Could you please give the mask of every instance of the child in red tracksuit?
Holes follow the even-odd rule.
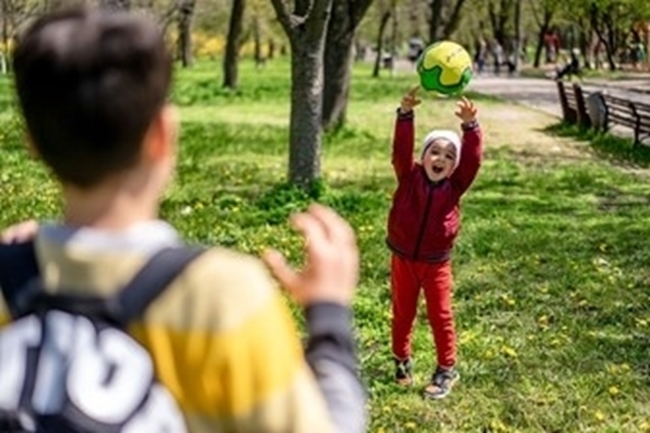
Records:
[[[437,367],[424,391],[426,398],[445,398],[460,375],[456,369],[456,342],[451,304],[452,280],[450,256],[459,228],[459,200],[472,183],[480,166],[482,154],[482,135],[476,119],[477,110],[472,102],[463,97],[455,114],[461,119],[462,139],[453,131],[433,130],[425,137],[419,163],[414,160],[414,107],[420,103],[415,87],[402,98],[395,126],[392,160],[398,183],[389,215],[387,243],[391,251],[392,333],[392,349],[396,364],[396,380],[403,385],[410,385],[412,381],[411,340],[420,289],[424,291],[428,320],[432,329],[437,355]]]

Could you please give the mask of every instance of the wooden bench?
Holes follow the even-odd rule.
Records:
[[[564,121],[572,124],[576,124],[588,128],[592,126],[592,123],[587,111],[585,101],[586,92],[582,89],[578,83],[574,83],[570,86],[566,85],[564,81],[560,80],[556,80]]]
[[[612,125],[619,125],[633,130],[634,134],[634,145],[640,144],[645,140],[650,139],[650,104],[629,100],[619,96],[609,95],[611,94],[600,94],[606,108],[605,126],[605,130],[609,130]]]

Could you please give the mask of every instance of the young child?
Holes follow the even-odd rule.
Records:
[[[477,110],[473,103],[463,97],[455,114],[460,118],[463,135],[462,141],[455,132],[447,130],[433,130],[424,139],[419,161],[414,161],[414,107],[421,103],[417,96],[418,86],[404,96],[398,111],[394,134],[392,161],[398,182],[389,215],[387,244],[391,251],[392,333],[392,349],[396,365],[396,381],[403,386],[412,384],[411,338],[420,290],[423,289],[426,302],[428,319],[432,330],[437,353],[437,367],[424,391],[424,397],[438,399],[446,397],[459,377],[456,367],[456,344],[451,302],[452,286],[451,253],[459,227],[459,201],[474,180],[480,165],[482,150],[482,135],[476,119]]]
[[[112,297],[160,251],[184,244],[180,236],[168,223],[158,219],[159,202],[174,172],[178,123],[175,109],[167,100],[171,82],[172,62],[159,27],[139,14],[73,9],[40,17],[26,30],[15,50],[13,61],[18,98],[32,148],[62,186],[63,221],[39,225],[32,221],[7,231],[1,239],[20,242],[34,236],[31,258],[48,294]],[[295,272],[277,251],[263,256],[272,273],[305,311],[308,343],[304,353],[291,314],[266,267],[258,259],[223,248],[209,248],[176,277],[127,330],[149,351],[158,379],[179,403],[188,432],[365,432],[365,394],[359,378],[352,331],[350,306],[358,276],[358,251],[351,226],[330,209],[315,204],[306,211],[293,216],[292,222],[306,239],[305,271]],[[41,418],[48,430],[56,431],[63,423],[52,425],[52,411],[69,399],[64,382],[50,378],[67,373],[49,368],[36,370],[33,362],[8,365],[17,369],[24,365],[22,388],[0,385],[0,425],[6,416],[17,418],[32,400],[40,403],[28,408]],[[147,406],[142,409],[158,423],[122,429],[136,409],[119,404],[119,416],[103,416],[106,401],[130,404],[141,400],[124,399],[125,388],[91,382],[76,394],[90,410],[61,413],[66,423],[84,419],[83,431],[183,431],[164,424],[166,414]],[[6,282],[16,275],[16,267],[9,267],[0,253],[0,335],[16,305]],[[18,353],[0,356],[0,373],[9,359],[21,359]],[[110,376],[132,377],[111,369]]]

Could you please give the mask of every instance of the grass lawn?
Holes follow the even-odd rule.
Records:
[[[404,390],[392,385],[392,365],[389,346],[388,252],[384,243],[386,217],[395,183],[389,159],[394,112],[401,95],[413,83],[413,77],[403,75],[372,80],[369,68],[361,66],[355,70],[347,128],[324,137],[323,162],[324,182],[318,199],[336,208],[355,226],[362,255],[362,277],[355,308],[363,375],[370,391],[371,432],[650,432],[650,253],[650,183],[644,167],[632,172],[599,156],[589,145],[548,133],[553,119],[518,106],[509,106],[490,98],[476,97],[487,139],[485,162],[475,184],[463,200],[462,228],[454,255],[455,299],[461,381],[450,397],[442,402],[423,402],[418,393],[432,371],[434,359],[430,334],[421,315],[414,339],[417,388]],[[181,107],[182,131],[178,175],[163,204],[162,214],[192,240],[230,246],[256,254],[267,245],[279,248],[296,258],[301,246],[286,224],[288,213],[304,207],[312,198],[284,185],[288,159],[289,65],[281,61],[257,70],[246,61],[241,68],[241,92],[227,92],[220,88],[220,64],[201,63],[192,71],[180,71],[173,98]],[[58,193],[44,171],[27,158],[16,123],[11,120],[7,80],[0,82],[0,189],[4,198],[0,213],[0,226],[28,217],[51,218],[59,213]],[[457,127],[452,101],[427,97],[416,115],[418,139],[434,126]]]

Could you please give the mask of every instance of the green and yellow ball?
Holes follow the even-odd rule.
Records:
[[[452,95],[460,93],[468,84],[472,77],[472,60],[468,52],[459,44],[449,41],[439,41],[425,48],[421,54],[417,62],[417,71],[419,75],[422,88],[429,91],[447,95]]]

